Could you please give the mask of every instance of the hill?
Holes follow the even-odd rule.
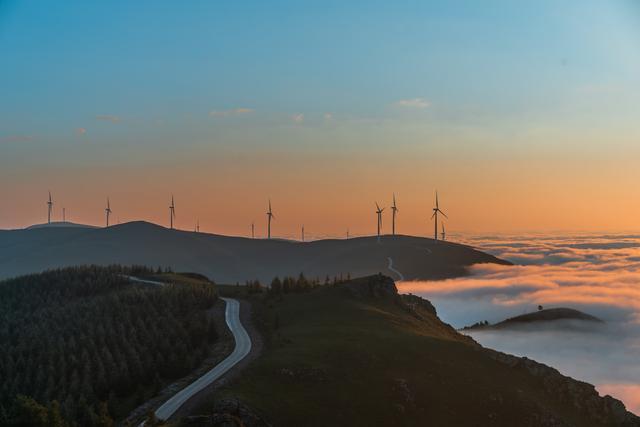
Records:
[[[51,228],[69,227],[72,228],[90,228],[94,229],[99,227],[83,224],[75,223],[67,221],[59,221],[55,222],[38,224],[35,224],[28,227],[25,229]]]
[[[0,279],[65,266],[95,264],[134,264],[154,266],[170,266],[173,270],[197,272],[212,278],[219,283],[231,283],[248,280],[270,281],[274,276],[297,275],[302,271],[308,277],[323,278],[350,274],[356,277],[385,272],[398,278],[397,273],[388,270],[389,258],[393,259],[393,267],[407,279],[430,279],[454,277],[466,274],[466,267],[476,263],[508,263],[467,246],[448,242],[436,242],[432,239],[407,236],[384,236],[379,244],[376,237],[364,237],[345,240],[333,239],[302,243],[293,241],[254,239],[172,230],[145,222],[133,222],[106,228],[56,227],[0,231]]]
[[[171,381],[190,372],[206,357],[217,336],[213,322],[206,312],[218,299],[212,283],[191,277],[170,279],[180,285],[155,286],[129,282],[128,275],[149,275],[153,273],[143,268],[99,267],[91,266],[48,271],[41,274],[25,276],[0,282],[0,349],[0,425],[40,425],[30,419],[38,413],[47,413],[67,421],[56,424],[50,421],[45,425],[106,426],[110,418],[120,419]]]
[[[536,362],[486,349],[439,320],[431,303],[416,296],[398,295],[393,280],[380,275],[300,292],[284,294],[246,294],[238,287],[221,288],[221,293],[235,294],[251,299],[256,323],[265,338],[265,351],[239,377],[195,411],[202,418],[189,418],[189,422],[198,421],[200,425],[229,416],[241,417],[246,426],[261,426],[268,422],[274,426],[362,426],[366,425],[403,426],[639,426],[640,419],[627,411],[622,403],[610,397],[600,397],[593,386],[564,376],[554,369]]]
[[[550,325],[551,323],[566,326],[576,326],[580,323],[584,322],[596,324],[603,323],[602,320],[596,317],[574,309],[563,307],[558,308],[545,309],[509,318],[494,324],[490,324],[482,322],[463,328],[464,330],[493,329],[505,329],[539,325]]]
[[[495,327],[506,327],[513,324],[544,322],[562,320],[578,320],[602,323],[602,320],[596,317],[574,309],[568,308],[553,308],[551,309],[546,309],[509,318],[496,324]]]

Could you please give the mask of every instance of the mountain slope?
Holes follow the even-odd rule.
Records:
[[[263,355],[223,392],[218,394],[197,413],[220,415],[223,407],[234,411],[232,402],[239,402],[240,415],[246,414],[248,408],[274,425],[337,426],[372,425],[397,426],[599,426],[640,425],[640,419],[626,411],[622,403],[610,397],[600,397],[593,386],[564,376],[554,369],[527,359],[511,356],[484,348],[439,320],[431,303],[416,296],[399,296],[392,281],[379,275],[332,286],[322,287],[306,293],[253,297],[256,324],[263,332],[267,345]],[[220,292],[239,292],[233,286]]]
[[[466,273],[466,267],[475,263],[507,263],[492,256],[463,245],[410,236],[384,236],[379,244],[375,237],[365,237],[346,240],[332,239],[304,243],[280,240],[252,239],[173,230],[144,222],[134,222],[105,228],[50,227],[20,230],[0,231],[0,279],[64,266],[91,264],[129,264],[169,266],[178,271],[191,271],[204,274],[220,283],[258,279],[266,283],[277,275],[296,275],[302,271],[309,277],[320,277],[340,275],[362,276],[383,272],[392,273],[387,269],[390,257],[396,270],[401,271],[406,279],[430,279],[460,276]]]

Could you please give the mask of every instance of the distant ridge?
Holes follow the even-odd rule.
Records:
[[[76,223],[65,221],[60,221],[58,222],[44,223],[40,224],[36,224],[26,227],[27,230],[32,229],[46,228],[63,227],[87,228],[95,229],[99,227],[89,225]]]
[[[388,269],[389,259],[393,259],[393,267],[401,272],[406,280],[449,278],[467,274],[467,266],[478,263],[509,263],[464,245],[419,237],[384,235],[379,243],[376,236],[361,237],[348,239],[330,239],[304,242],[275,239],[270,240],[228,236],[170,229],[144,221],[136,221],[104,228],[81,226],[50,226],[0,231],[0,279],[65,266],[88,264],[140,264],[155,267],[171,267],[177,271],[191,271],[205,275],[219,283],[232,283],[258,279],[267,284],[274,276],[297,275],[302,272],[309,277],[324,280],[326,276],[365,276],[382,272],[398,276]]]

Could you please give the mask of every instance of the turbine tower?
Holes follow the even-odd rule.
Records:
[[[268,239],[272,238],[271,237],[271,222],[274,217],[273,213],[272,212],[271,202],[269,198],[269,209],[267,213],[266,214],[268,217]]]
[[[444,223],[442,223],[442,227],[441,238],[443,241],[446,240],[446,236]]]
[[[173,223],[175,216],[175,207],[174,198],[172,194],[171,201],[171,205],[169,206],[170,214],[170,228],[173,229]]]
[[[251,224],[251,236],[253,240],[255,237],[255,224],[253,221]]]
[[[109,218],[112,211],[110,207],[110,202],[108,197],[107,200],[107,205],[105,209],[106,219],[106,227],[109,227]]]
[[[301,239],[303,243],[305,240],[305,232],[304,225],[302,225],[301,232]]]
[[[52,197],[50,191],[49,192],[49,196],[47,204],[48,206],[48,224],[52,223],[51,222],[51,217],[53,206],[53,202]]]
[[[195,230],[196,233],[199,233],[200,232],[199,219],[197,219]]]
[[[395,235],[395,229],[396,215],[399,210],[397,207],[396,203],[395,192],[393,195],[393,205],[391,206],[392,214],[392,235]]]
[[[385,208],[380,208],[377,202],[376,203],[377,224],[377,233],[378,239],[380,239],[382,224],[382,214]]]
[[[63,207],[63,211],[62,209],[63,215],[63,223],[66,223],[66,208]]]
[[[440,210],[438,200],[438,194],[436,190],[435,206],[433,209],[432,219],[435,219],[434,228],[434,240],[438,241],[438,214],[442,215],[446,218],[448,218],[444,212]]]

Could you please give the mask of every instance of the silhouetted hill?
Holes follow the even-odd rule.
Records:
[[[405,279],[429,279],[454,277],[466,274],[466,267],[476,263],[509,263],[464,245],[411,236],[384,236],[379,244],[375,236],[355,238],[346,240],[334,239],[302,243],[294,241],[255,239],[173,230],[146,222],[132,222],[105,228],[55,227],[4,231],[0,231],[0,279],[57,267],[90,264],[134,264],[156,266],[169,266],[178,271],[190,271],[203,274],[221,283],[258,279],[267,283],[276,275],[296,275],[303,271],[307,277],[321,277],[349,274],[353,277],[385,272],[398,278],[396,273],[388,270],[388,258],[392,258],[394,268],[401,272]]]
[[[602,320],[596,317],[574,309],[568,308],[553,308],[551,309],[546,309],[509,318],[495,325],[497,327],[505,326],[518,323],[529,323],[545,321],[566,320],[581,320],[595,322],[602,322]]]
[[[483,323],[479,323],[463,328],[464,330],[485,329],[496,329],[517,328],[525,326],[543,325],[547,325],[551,322],[561,322],[565,326],[576,326],[575,321],[581,322],[590,322],[596,324],[604,322],[596,317],[574,309],[562,307],[541,310],[513,317],[494,324]]]

